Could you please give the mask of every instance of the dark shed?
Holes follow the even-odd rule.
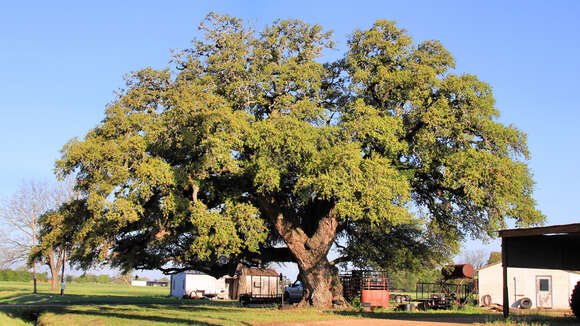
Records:
[[[507,279],[507,268],[512,267],[554,269],[580,271],[580,223],[560,225],[541,227],[502,230],[498,232],[502,240],[503,291],[503,315],[507,318],[509,314],[509,307]]]

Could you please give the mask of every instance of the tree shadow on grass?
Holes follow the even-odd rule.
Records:
[[[146,296],[138,295],[134,296],[126,295],[104,295],[92,294],[88,295],[72,294],[66,294],[63,296],[51,293],[40,293],[36,294],[28,293],[24,293],[1,297],[0,305],[47,305],[51,304],[60,305],[74,305],[97,304],[165,304],[188,305],[207,305],[229,307],[238,306],[238,301],[216,301],[210,300],[180,299],[169,296]]]
[[[440,313],[431,311],[425,312],[365,312],[339,311],[334,313],[338,315],[357,317],[396,320],[406,320],[426,322],[453,323],[461,324],[488,323],[499,322],[504,321],[503,315],[496,313],[484,313],[442,312]],[[537,323],[541,324],[546,323],[550,325],[578,325],[578,320],[573,317],[550,316],[526,313],[528,314],[514,314],[510,315],[510,320],[518,322]]]
[[[123,307],[99,307],[96,309],[82,310],[78,310],[67,307],[61,307],[61,309],[51,309],[45,312],[49,312],[59,316],[58,319],[63,319],[67,315],[73,315],[85,317],[88,320],[94,320],[95,317],[112,318],[126,320],[128,324],[135,325],[145,322],[155,322],[165,324],[174,324],[212,326],[217,326],[221,324],[218,324],[196,319],[194,315],[193,318],[171,317],[166,313],[160,312],[159,315],[149,315],[139,314],[139,311],[128,309],[117,309]]]
[[[222,311],[239,312],[248,311],[248,308],[242,307],[238,305],[228,305],[210,304],[206,305],[202,304],[190,304],[174,305],[154,304],[150,304],[149,307],[154,308],[159,308],[167,310],[182,311],[186,309],[189,311],[210,311],[223,308],[229,308]]]
[[[235,323],[250,326],[251,324],[242,321],[221,316],[212,316],[211,313],[220,309],[220,307],[214,306],[190,305],[115,305],[93,306],[90,307],[82,305],[72,306],[62,306],[54,305],[52,306],[23,306],[1,307],[0,310],[12,318],[18,318],[30,322],[36,323],[43,313],[51,313],[58,316],[59,319],[64,319],[66,315],[85,316],[87,320],[93,320],[100,317],[104,318],[116,318],[126,320],[128,324],[132,324],[138,325],[144,322],[154,322],[174,324],[211,326],[224,324],[231,324]],[[188,316],[171,316],[178,313],[186,313]],[[213,319],[218,323],[211,323]],[[232,313],[238,310],[233,308]]]
[[[151,305],[150,308],[155,309],[160,309],[166,312],[174,311],[179,313],[206,314],[206,316],[199,316],[202,318],[207,318],[215,320],[219,320],[227,322],[229,324],[233,323],[237,323],[249,326],[253,324],[247,322],[241,321],[238,319],[233,319],[215,315],[219,313],[224,314],[232,313],[230,314],[243,313],[249,313],[247,310],[238,306],[230,306],[206,305]],[[228,308],[227,310],[223,310],[223,308]]]
[[[150,303],[179,303],[181,300],[171,297],[132,296],[124,295],[94,295],[66,294],[63,296],[51,293],[42,293],[34,294],[29,293],[25,294],[17,294],[1,297],[2,304],[86,304],[90,303],[95,304],[101,304],[120,303],[127,304]]]
[[[0,291],[13,292],[22,292],[22,288],[17,286],[12,285],[8,285],[2,284],[0,282]],[[4,281],[0,281],[1,282],[3,282]]]

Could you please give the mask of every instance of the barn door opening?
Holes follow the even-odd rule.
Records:
[[[537,308],[552,308],[552,280],[551,276],[536,276],[536,284]]]

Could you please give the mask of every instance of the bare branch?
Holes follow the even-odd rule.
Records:
[[[29,180],[21,183],[19,187],[11,197],[0,199],[0,224],[3,228],[3,236],[0,243],[0,263],[7,264],[21,263],[26,261],[32,247],[37,244],[38,234],[38,218],[43,214],[58,207],[65,202],[69,201],[78,196],[74,189],[74,180],[72,177],[58,183],[51,183],[44,181]]]

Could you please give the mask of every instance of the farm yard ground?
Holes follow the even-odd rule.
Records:
[[[527,312],[514,315],[508,323],[504,322],[499,312],[475,308],[451,311],[405,312],[397,312],[390,310],[382,310],[373,312],[347,311],[324,311],[313,309],[301,309],[253,308],[241,307],[234,301],[179,300],[168,296],[169,288],[159,288],[131,287],[119,285],[75,284],[68,284],[64,298],[50,291],[47,284],[41,284],[38,295],[29,294],[31,286],[27,283],[7,282],[0,282],[0,325],[37,325],[52,326],[89,325],[93,326],[112,325],[259,325],[272,326],[297,325],[320,326],[335,325],[339,326],[448,325],[577,325],[577,320],[572,317],[569,311],[550,313]]]

